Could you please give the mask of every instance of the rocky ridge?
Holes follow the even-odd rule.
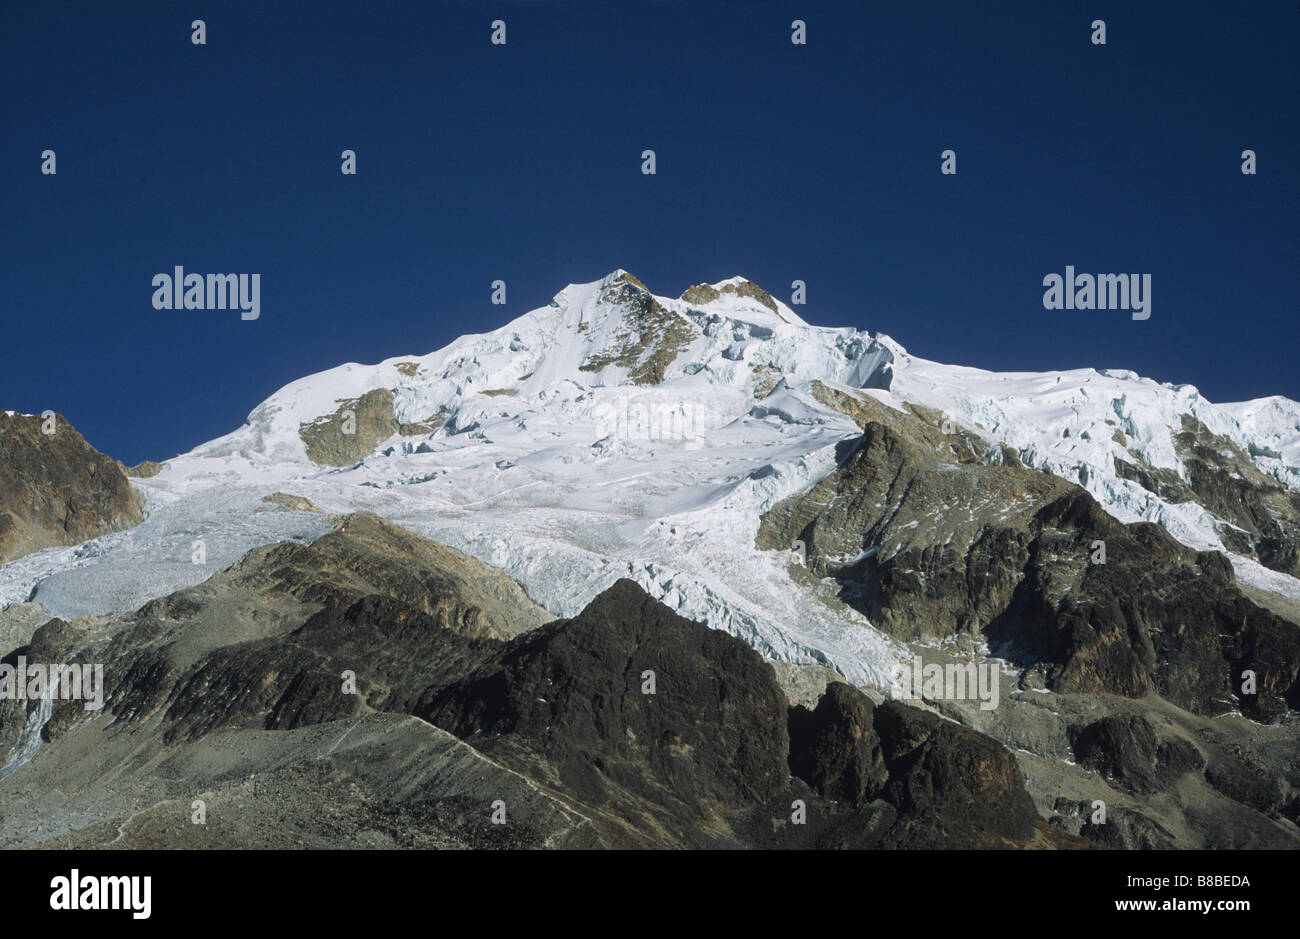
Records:
[[[78,544],[108,532],[118,531],[141,522],[144,502],[116,462],[91,447],[62,415],[39,416],[0,411],[0,536],[0,565],[47,547]]]

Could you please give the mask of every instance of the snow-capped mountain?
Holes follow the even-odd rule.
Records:
[[[205,578],[256,546],[283,539],[309,540],[330,528],[325,515],[263,501],[277,491],[304,498],[327,514],[367,510],[507,571],[551,614],[572,616],[620,577],[630,578],[679,613],[736,635],[775,660],[829,665],[858,685],[882,688],[905,651],[846,605],[833,602],[834,585],[795,579],[790,553],[755,547],[761,517],[779,501],[807,490],[833,470],[862,428],[826,391],[860,395],[988,443],[985,460],[1009,449],[1023,464],[1079,484],[1120,522],[1154,521],[1187,546],[1229,552],[1240,580],[1298,600],[1296,504],[1300,484],[1300,405],[1281,397],[1221,406],[1208,402],[1191,385],[1163,385],[1120,370],[999,374],[917,359],[886,335],[811,326],[780,301],[742,277],[690,288],[679,298],[658,297],[621,269],[595,282],[565,287],[550,304],[487,334],[466,336],[428,355],[394,357],[376,365],[349,364],[293,382],[256,407],[240,429],[169,461],[159,475],[133,483],[148,499],[145,523],[79,547],[48,549],[0,567],[0,604],[29,599],[58,616],[116,613]]]

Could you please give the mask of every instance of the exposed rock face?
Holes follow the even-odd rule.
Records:
[[[191,744],[217,731],[255,727],[287,731],[380,711],[415,715],[457,735],[489,759],[549,788],[597,825],[610,845],[707,844],[717,839],[708,832],[786,791],[786,704],[769,666],[741,641],[677,617],[625,580],[598,598],[580,616],[532,630],[507,643],[440,626],[434,618],[391,596],[373,594],[346,605],[331,603],[286,636],[224,646],[205,655],[179,677],[164,696],[154,691],[155,674],[135,671],[112,707],[135,720],[162,714],[164,740]],[[340,694],[340,675],[347,668],[357,672],[358,694]],[[643,692],[645,668],[656,671],[655,694]]]
[[[771,366],[757,365],[751,365],[751,369],[758,380],[751,395],[756,399],[762,399],[772,392],[782,380],[782,375],[779,370]]]
[[[276,492],[264,497],[262,501],[268,503],[280,506],[291,511],[320,512],[322,510],[308,499],[303,497],[281,492]]]
[[[1182,432],[1174,437],[1175,448],[1185,470],[1182,476],[1168,468],[1151,468],[1135,456],[1132,462],[1115,458],[1116,472],[1123,478],[1131,480],[1170,503],[1197,502],[1219,520],[1216,530],[1225,545],[1239,554],[1256,557],[1265,566],[1296,576],[1300,571],[1300,492],[1286,489],[1275,478],[1262,472],[1239,446],[1231,440],[1215,434],[1190,415],[1181,416]]]
[[[1133,850],[1163,850],[1175,848],[1174,840],[1169,832],[1157,822],[1137,811],[1121,807],[1108,810],[1105,822],[1092,822],[1090,813],[1094,810],[1091,804],[1086,803],[1078,807],[1078,811],[1088,819],[1083,824],[1080,831],[1081,836],[1104,847]]]
[[[555,780],[587,805],[613,812],[639,831],[651,826],[670,832],[684,844],[706,844],[699,829],[731,828],[744,843],[772,846],[808,845],[803,832],[791,825],[776,841],[746,818],[801,798],[820,822],[810,832],[816,844],[935,847],[1024,845],[1041,839],[1045,829],[1020,781],[1013,757],[993,740],[917,709],[892,703],[875,710],[866,695],[842,683],[832,683],[812,712],[799,705],[790,710],[770,668],[744,643],[673,614],[629,581],[619,581],[576,617],[519,637],[470,677],[435,695],[428,716],[489,755],[536,778]],[[643,691],[646,670],[654,671],[658,686],[653,696]],[[787,782],[790,772],[811,786],[813,797]]]
[[[855,689],[841,682],[831,684],[813,710],[798,705],[791,709],[789,723],[791,743],[790,769],[794,775],[806,781],[822,796],[860,806],[874,799],[884,788],[888,773],[881,750],[880,740],[874,729],[874,709],[871,701]]]
[[[44,418],[0,412],[0,564],[47,547],[77,544],[107,533],[133,527],[143,519],[143,502],[115,461],[93,449],[62,415],[53,416],[54,434],[42,433]]]
[[[996,741],[925,711],[888,701],[878,709],[875,723],[890,774],[884,797],[898,807],[906,822],[906,830],[895,835],[897,844],[934,846],[955,841],[967,845],[1014,844],[1030,838],[1039,819],[1024,788],[1015,758]]]
[[[216,818],[207,842],[228,846],[339,845],[522,847],[1076,846],[1082,842],[1020,812],[1028,800],[1009,752],[976,732],[902,705],[872,708],[869,698],[843,684],[832,684],[813,711],[790,709],[772,668],[744,642],[675,615],[630,581],[618,581],[575,618],[550,622],[504,576],[363,513],[310,545],[285,543],[256,550],[204,584],[157,601],[95,633],[54,619],[18,652],[47,661],[104,662],[111,722],[88,719],[77,701],[57,702],[33,762],[0,776],[0,798],[39,801],[46,780],[56,779],[68,802],[32,813],[54,837],[27,828],[6,832],[6,838],[57,846],[195,844],[188,804],[201,791]],[[16,702],[0,726],[10,740],[29,710]]]
[[[690,287],[681,295],[681,299],[689,303],[704,305],[718,299],[721,295],[719,290],[708,284],[701,284]]]
[[[787,778],[786,702],[769,667],[751,649],[734,638],[677,617],[630,581],[620,581],[593,601],[577,618],[558,622],[518,638],[464,678],[433,694],[422,716],[460,736],[486,754],[537,779],[549,779],[587,805],[615,814],[636,829],[662,827],[691,842],[698,836],[682,826],[726,825],[725,814],[709,808],[764,803],[784,791]]]
[[[374,389],[358,398],[341,401],[336,411],[300,428],[299,434],[306,445],[308,457],[314,462],[329,466],[347,466],[360,460],[372,452],[378,444],[399,432],[400,426],[393,412],[393,392],[387,389]]]
[[[1182,416],[1183,432],[1174,438],[1184,465],[1189,487],[1203,506],[1224,523],[1218,526],[1220,536],[1229,547],[1248,555],[1253,554],[1266,566],[1295,576],[1300,574],[1300,493],[1281,486],[1276,479],[1261,472],[1244,452],[1230,440],[1213,434],[1200,422],[1187,415]]]
[[[5,661],[64,662],[78,649],[77,662],[106,664],[105,679],[110,695],[109,711],[121,719],[146,720],[167,711],[174,699],[184,699],[176,713],[179,723],[167,730],[169,738],[191,735],[191,729],[239,726],[248,715],[241,709],[271,693],[264,672],[293,631],[311,625],[308,634],[338,620],[360,601],[377,595],[400,607],[404,618],[418,617],[433,632],[455,631],[468,637],[506,639],[551,619],[511,580],[487,565],[363,512],[346,517],[336,530],[307,545],[288,542],[253,550],[236,564],[199,585],[153,601],[115,623],[108,633],[88,634],[57,619],[38,630],[30,643],[13,651]],[[30,709],[22,701],[0,703],[0,760],[20,737]],[[395,653],[385,652],[383,631],[369,637],[370,648],[355,637],[350,667],[365,675],[361,662]],[[216,678],[223,661],[243,663],[247,676]],[[206,694],[203,681],[226,682],[221,694]],[[307,656],[301,661],[319,663],[321,658],[292,644],[283,647]],[[55,705],[74,713],[81,707],[76,701]],[[327,686],[336,692],[342,680],[332,673]],[[195,694],[194,705],[184,703],[187,688]]]
[[[774,312],[779,312],[778,307],[773,297],[768,292],[751,281],[746,280],[736,285],[727,285],[722,289],[722,293],[727,293],[734,289],[738,295],[755,299]]]
[[[876,626],[906,640],[980,635],[1025,665],[1039,665],[1050,687],[1061,692],[1103,692],[1138,697],[1154,692],[1197,714],[1221,713],[1235,706],[1259,721],[1272,722],[1300,702],[1300,628],[1250,601],[1237,589],[1229,561],[1220,554],[1187,549],[1154,524],[1119,524],[1078,486],[1020,465],[1017,459],[958,430],[947,434],[935,415],[903,414],[864,396],[857,398],[823,389],[863,423],[863,436],[836,470],[805,493],[779,503],[762,519],[758,546],[785,549],[795,540],[804,541],[808,567],[815,575],[839,580],[845,600],[863,611]],[[1255,672],[1257,694],[1244,693],[1243,672]]]
[[[151,478],[155,476],[165,468],[166,463],[146,460],[134,466],[128,466],[119,461],[115,461],[122,470],[126,476],[133,478]]]
[[[1262,768],[1240,760],[1219,759],[1211,762],[1205,772],[1205,778],[1216,790],[1233,800],[1253,808],[1265,815],[1274,816],[1280,815],[1294,822],[1300,822],[1300,797],[1282,779]]]
[[[688,303],[705,305],[716,300],[725,294],[732,294],[756,300],[781,317],[778,304],[768,291],[749,280],[738,280],[737,282],[725,283],[720,289],[708,284],[695,285],[687,289],[680,298]]]
[[[1172,722],[1128,715],[1068,719],[1070,755],[1092,773],[1110,810],[1107,824],[1093,824],[1091,799],[1061,797],[1038,806],[1025,784],[1024,760],[984,733],[898,701],[879,704],[842,682],[806,687],[792,707],[776,671],[743,641],[675,615],[630,581],[618,581],[572,619],[552,620],[503,574],[362,512],[310,544],[283,543],[257,549],[209,580],[101,626],[51,619],[4,659],[105,665],[106,715],[95,719],[77,700],[55,701],[47,720],[35,702],[0,703],[0,751],[10,753],[38,717],[41,743],[30,763],[0,771],[0,797],[23,822],[5,828],[2,844],[151,846],[672,847],[848,848],[1186,846],[1188,824],[1214,846],[1286,846],[1296,807],[1294,774],[1270,777],[1267,765],[1220,742],[1199,749]],[[1170,822],[1148,798],[1189,800],[1186,820]],[[188,819],[195,796],[208,802],[210,824],[200,836]],[[1201,812],[1225,821],[1200,825]]]
[[[446,424],[447,418],[446,414],[439,413],[432,416],[428,420],[399,424],[398,431],[402,436],[421,436],[433,433]]]
[[[286,542],[255,550],[220,576],[219,584],[252,591],[259,602],[265,598],[292,598],[319,609],[344,610],[365,597],[382,595],[430,617],[438,629],[451,629],[470,637],[508,638],[544,623],[549,617],[511,580],[491,567],[439,543],[424,539],[369,513],[355,513],[342,519],[337,528],[308,545]],[[178,598],[189,598],[191,591],[182,591],[159,603],[170,609]],[[135,616],[148,615],[155,604],[148,604]],[[203,591],[213,580],[192,590]]]
[[[1139,716],[1130,715],[1123,717],[1106,717],[1083,729],[1074,741],[1075,754],[1079,763],[1100,773],[1119,787],[1140,796],[1167,789],[1184,773],[1201,769],[1205,761],[1188,741],[1177,739],[1158,741],[1151,723]]]
[[[598,372],[611,365],[629,368],[629,378],[636,384],[656,384],[663,380],[667,368],[696,334],[695,327],[685,319],[664,308],[634,276],[624,273],[618,278],[616,286],[609,287],[602,297],[602,302],[624,307],[623,325],[608,347],[592,355],[579,367],[582,372]]]
[[[879,800],[890,806],[894,822],[884,833],[882,844],[887,847],[1007,847],[1033,842],[1043,825],[1023,785],[1015,757],[993,739],[914,707],[890,701],[876,707],[860,692],[842,683],[832,684],[813,711],[798,705],[790,711],[791,771],[822,796],[860,808]]]

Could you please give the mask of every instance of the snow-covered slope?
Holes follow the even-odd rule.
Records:
[[[1160,385],[1127,372],[992,373],[915,359],[889,337],[813,326],[742,277],[696,287],[676,299],[653,296],[632,276],[618,270],[597,282],[566,287],[552,302],[488,334],[467,336],[429,355],[398,357],[373,366],[349,364],[291,383],[253,410],[242,428],[170,461],[159,476],[132,481],[149,497],[145,524],[82,547],[42,552],[0,569],[0,604],[33,597],[54,614],[112,613],[205,578],[255,545],[288,537],[309,539],[329,527],[325,516],[281,510],[260,501],[276,490],[304,496],[330,514],[366,509],[505,569],[553,614],[573,615],[618,577],[631,577],[681,613],[742,637],[766,654],[786,661],[830,664],[858,684],[884,687],[901,650],[842,605],[825,602],[791,578],[787,556],[754,548],[760,515],[777,501],[809,487],[834,467],[842,445],[860,433],[851,419],[817,401],[812,382],[863,390],[897,408],[919,405],[1018,452],[1025,463],[1080,483],[1121,520],[1155,520],[1188,545],[1221,548],[1220,522],[1195,501],[1169,502],[1117,473],[1115,457],[1178,473],[1182,462],[1174,441],[1185,415],[1240,446],[1261,470],[1292,489],[1300,485],[1300,405],[1280,398],[1216,407],[1189,386]],[[300,431],[376,389],[391,393],[393,417],[403,427],[352,466],[330,468],[312,462]],[[1300,581],[1237,557],[1238,575],[1300,599]],[[204,563],[190,563],[200,540]]]
[[[1288,467],[1300,466],[1300,403],[1277,395],[1248,401],[1219,405],[1219,409],[1236,420],[1243,432],[1261,448],[1264,455]]]
[[[1239,447],[1259,470],[1290,490],[1300,489],[1300,405],[1281,397],[1218,406],[1208,402],[1192,384],[1161,384],[1126,370],[1086,369],[1041,373],[998,373],[925,361],[898,350],[891,393],[898,398],[937,409],[953,421],[987,439],[1010,445],[1027,465],[1058,475],[1087,489],[1110,513],[1123,522],[1146,521],[1161,525],[1183,543],[1198,549],[1227,550],[1220,535],[1225,524],[1197,501],[1170,500],[1117,473],[1116,459],[1170,472],[1186,479],[1185,463],[1174,442],[1188,416]],[[1300,583],[1288,577],[1283,582],[1252,559],[1232,557],[1239,577],[1258,586],[1300,597]]]

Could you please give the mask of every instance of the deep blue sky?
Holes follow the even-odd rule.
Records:
[[[808,282],[807,320],[887,332],[919,356],[998,369],[1128,367],[1160,380],[1192,382],[1214,401],[1300,392],[1296,277],[1300,272],[1300,10],[1294,0],[1234,4],[1119,2],[872,3],[774,2],[439,3],[435,2],[69,3],[4,3],[0,16],[3,97],[0,408],[63,411],[96,447],[127,461],[168,457],[236,427],[258,402],[291,379],[341,363],[429,352],[463,333],[485,331],[546,302],[563,286],[627,267],[661,295],[741,272],[787,300],[794,278]],[[1126,312],[1044,311],[1042,277],[1069,263],[1082,271],[1152,273],[1153,318],[1135,323]],[[193,272],[261,273],[262,318],[243,323],[236,312],[153,311],[151,277],[178,264]],[[489,45],[490,21],[507,20],[508,46]],[[489,304],[490,282],[508,281],[509,306]],[[942,149],[958,151],[958,176],[939,174]],[[808,21],[808,45],[789,43],[791,19]],[[342,149],[358,151],[358,176],[339,173]],[[189,22],[207,20],[207,46],[191,46]],[[658,175],[640,175],[642,149],[657,150]],[[40,152],[57,151],[58,176],[40,175]],[[1241,175],[1239,153],[1257,151],[1259,175]],[[1107,20],[1108,45],[1091,45],[1089,23]]]

